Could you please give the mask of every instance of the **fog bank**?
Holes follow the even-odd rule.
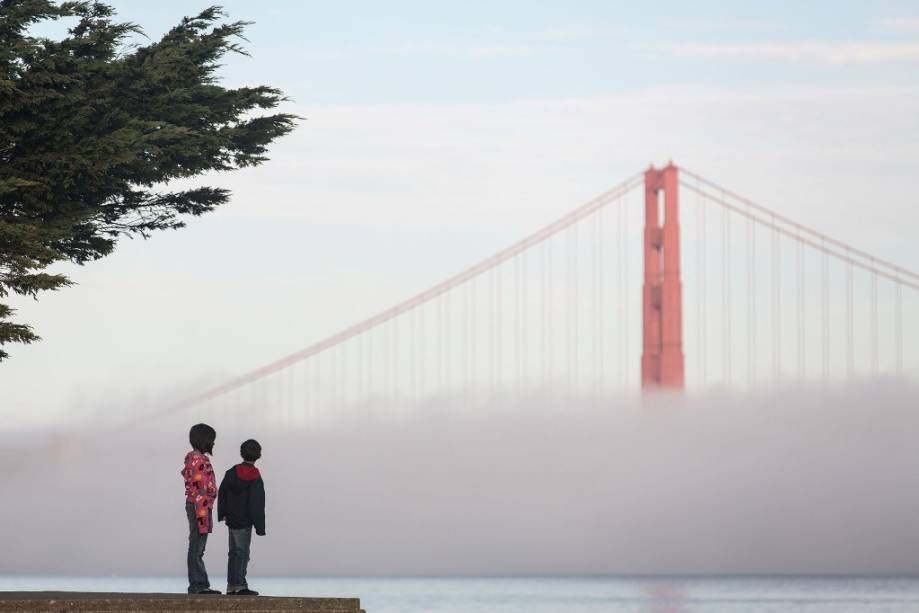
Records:
[[[914,574],[919,573],[919,387],[909,382],[878,381],[826,388],[800,388],[741,395],[715,393],[649,402],[587,399],[562,406],[533,398],[486,411],[463,414],[432,401],[405,418],[351,420],[319,429],[277,428],[253,423],[244,427],[212,421],[219,434],[213,461],[219,475],[238,460],[238,443],[247,436],[259,438],[265,451],[260,466],[267,486],[267,537],[254,539],[250,573],[287,575],[376,574]],[[1,512],[4,529],[0,574],[184,574],[186,532],[180,471],[191,415],[180,425],[165,424],[93,438],[87,434],[57,439],[49,446],[39,433],[3,440],[7,485]],[[226,528],[218,523],[205,556],[212,575],[223,575],[226,557]]]

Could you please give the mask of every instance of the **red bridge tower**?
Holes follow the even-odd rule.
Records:
[[[652,165],[645,173],[645,206],[643,316],[643,353],[641,363],[643,389],[661,388],[680,389],[684,388],[684,358],[682,344],[682,294],[680,276],[680,259],[678,205],[678,169],[672,162],[662,169],[655,169]],[[664,191],[664,220],[660,221],[659,191]]]

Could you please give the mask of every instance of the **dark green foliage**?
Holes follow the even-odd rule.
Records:
[[[268,87],[229,89],[219,86],[215,74],[220,59],[227,53],[245,53],[239,46],[245,23],[219,23],[224,14],[216,6],[183,21],[157,42],[129,48],[127,38],[141,33],[135,24],[114,22],[114,9],[100,2],[54,2],[50,0],[0,0],[0,299],[13,293],[36,297],[39,291],[58,289],[71,283],[66,277],[42,272],[53,263],[67,260],[80,264],[109,255],[121,235],[147,236],[156,230],[181,228],[184,216],[203,214],[228,201],[228,190],[206,187],[170,191],[166,185],[172,180],[193,177],[212,170],[228,170],[263,163],[269,143],[292,130],[296,118],[290,114],[257,115],[252,111],[275,108],[284,98],[279,90]],[[0,303],[0,346],[12,342],[31,342],[38,339],[29,326],[8,322],[12,310]],[[28,29],[37,22],[67,17],[77,20],[63,41],[30,36]],[[0,361],[8,355],[0,348]]]

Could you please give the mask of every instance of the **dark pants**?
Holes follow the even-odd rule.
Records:
[[[227,591],[231,592],[249,588],[246,580],[247,568],[250,557],[250,548],[252,533],[252,526],[240,529],[229,529],[229,546],[227,580]]]
[[[187,557],[188,577],[188,593],[192,594],[201,592],[202,590],[209,589],[210,585],[203,558],[208,535],[199,533],[198,524],[195,515],[195,508],[193,504],[186,502],[186,510],[189,526],[189,537]]]

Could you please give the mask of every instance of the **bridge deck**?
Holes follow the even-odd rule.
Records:
[[[230,611],[251,612],[297,611],[311,613],[363,613],[358,598],[329,598],[213,596],[174,594],[48,592],[0,592],[0,612],[20,611],[25,612],[37,611],[50,612],[168,611],[200,613]]]

